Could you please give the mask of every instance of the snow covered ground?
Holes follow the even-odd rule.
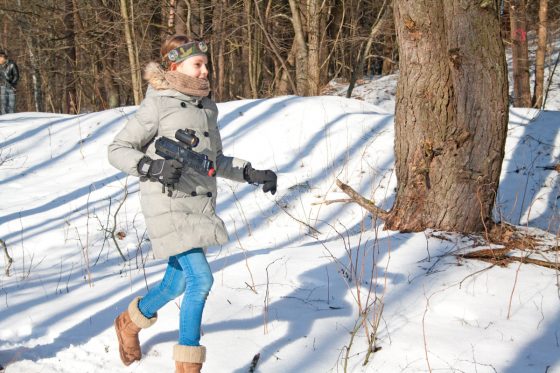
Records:
[[[226,153],[252,161],[255,166],[279,171],[279,191],[274,197],[251,185],[219,180],[218,209],[230,232],[230,243],[209,249],[208,256],[216,279],[203,317],[203,343],[209,350],[203,372],[248,372],[252,358],[260,352],[257,372],[394,372],[560,372],[560,272],[531,264],[511,264],[504,268],[480,261],[459,259],[454,254],[472,250],[481,240],[441,232],[401,233],[383,230],[382,221],[375,221],[356,204],[324,202],[347,197],[335,185],[336,177],[386,209],[390,208],[394,197],[393,122],[395,75],[369,81],[355,89],[356,100],[332,96],[302,98],[293,96],[221,103],[219,120]],[[179,300],[162,308],[156,325],[140,333],[144,359],[125,368],[120,361],[112,322],[133,298],[159,282],[166,264],[152,258],[138,199],[138,181],[112,168],[106,160],[106,147],[136,108],[128,107],[75,116],[41,113],[19,113],[0,117],[0,235],[14,261],[10,267],[4,256],[0,276],[0,363],[7,372],[173,372],[172,346],[176,344]],[[512,108],[496,217],[523,226],[554,245],[560,224],[558,173],[550,167],[558,163],[560,148],[560,79],[553,82],[546,111]],[[530,252],[531,258],[559,262],[558,249],[546,253]],[[376,352],[368,356],[367,336],[374,335]],[[123,263],[110,232],[129,260]]]

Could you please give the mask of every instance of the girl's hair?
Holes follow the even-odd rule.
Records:
[[[162,59],[162,63],[165,68],[167,68],[171,62],[167,56],[168,52],[184,44],[189,43],[193,41],[185,35],[181,34],[175,34],[175,35],[168,37],[162,44],[160,51]]]

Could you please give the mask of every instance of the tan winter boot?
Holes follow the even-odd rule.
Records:
[[[193,346],[175,345],[173,352],[173,357],[175,361],[176,367],[175,373],[200,373],[201,369],[206,357],[206,348],[203,346]]]
[[[156,322],[157,318],[157,314],[153,317],[149,319],[142,314],[138,308],[138,303],[141,298],[137,296],[130,304],[127,310],[120,314],[115,320],[115,326],[117,337],[118,337],[120,357],[123,363],[127,366],[133,362],[141,359],[141,352],[138,334],[141,329],[148,328]]]

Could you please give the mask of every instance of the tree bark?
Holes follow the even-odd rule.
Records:
[[[192,39],[199,39],[204,38],[205,14],[205,0],[183,0],[186,2],[188,14],[187,21],[187,36]]]
[[[188,5],[186,0],[176,0],[175,16],[175,20],[174,33],[188,35],[187,29],[188,9]]]
[[[76,66],[76,48],[75,41],[74,18],[74,6],[72,0],[65,0],[64,5],[65,14],[64,15],[65,37],[66,42],[65,51],[65,113],[76,114],[78,110],[77,105],[76,79],[74,73]]]
[[[29,58],[31,65],[32,77],[33,93],[35,108],[36,112],[41,112],[44,110],[42,89],[41,86],[41,75],[39,65],[39,59],[37,58],[34,35],[29,36],[27,41],[28,47]]]
[[[187,6],[187,10],[186,27],[187,34],[186,34],[190,39],[194,39],[193,24],[193,7],[189,0],[185,0]]]
[[[536,55],[535,70],[535,81],[534,92],[532,102],[533,107],[539,108],[543,107],[544,84],[544,67],[546,52],[548,25],[547,27],[548,9],[548,0],[540,0],[539,13],[538,38],[538,43]]]
[[[113,69],[116,52],[116,48],[111,48],[119,43],[116,41],[117,35],[110,33],[101,38],[96,38],[92,40],[95,52],[96,59],[100,66],[99,66],[101,77],[103,96],[102,100],[105,102],[106,108],[113,108],[118,107],[120,103],[118,86],[115,81],[116,77]],[[93,4],[95,5],[93,17],[94,22],[99,25],[104,25],[104,23],[113,24],[117,22],[118,6],[114,3],[109,4],[104,2],[104,0],[98,0]]]
[[[308,84],[309,94],[314,96],[319,95],[321,86],[320,76],[321,72],[321,64],[320,57],[321,47],[320,43],[321,39],[321,35],[323,31],[321,27],[322,11],[320,2],[323,2],[320,0],[308,0],[307,8],[308,30],[308,39],[309,43],[308,50],[308,73],[309,79]]]
[[[503,159],[508,117],[508,86],[506,60],[495,9],[478,1],[419,0],[415,1],[395,0],[393,8],[399,47],[400,69],[396,100],[395,137],[396,173],[398,183],[396,199],[385,225],[389,229],[407,231],[420,231],[428,228],[464,232],[479,232],[490,222]]]
[[[129,17],[127,1],[125,0],[120,0],[120,8],[121,16],[123,20],[123,24],[126,43],[130,68],[130,72],[134,101],[135,106],[140,104],[142,95],[141,90],[141,82],[139,78],[139,72],[140,70],[135,53],[132,28],[131,27],[131,21]]]
[[[177,7],[176,0],[168,0],[169,2],[169,11],[167,19],[167,26],[168,34],[172,35],[175,32],[176,18]]]
[[[297,92],[293,93],[304,96],[308,94],[309,90],[308,61],[308,51],[299,8],[297,2],[294,0],[289,0],[289,3],[292,15],[292,22],[295,34],[296,54],[295,60],[296,74],[296,80]]]
[[[212,54],[211,54],[213,61],[213,90],[214,100],[219,102],[223,99],[225,91],[225,31],[225,11],[228,7],[228,0],[214,0],[212,21],[213,23],[213,33]]]
[[[510,23],[512,47],[513,83],[513,106],[518,107],[531,107],[530,79],[529,70],[528,45],[527,38],[527,10],[525,0],[510,0]]]
[[[396,44],[396,38],[395,31],[394,22],[388,22],[386,30],[384,32],[384,41],[383,54],[384,58],[382,68],[382,75],[384,76],[394,73],[395,63],[398,57],[398,49],[395,44]],[[392,17],[392,6],[390,6],[387,11],[391,13],[388,17]]]
[[[276,74],[279,76],[277,82],[275,91],[275,95],[284,95],[289,94],[290,90],[293,94],[297,94],[297,83],[293,79],[291,70],[295,64],[296,44],[295,40],[293,40],[292,45],[287,57],[284,61],[280,56],[278,59],[280,61],[282,68],[279,74]]]
[[[8,37],[9,23],[9,18],[4,14],[2,14],[2,26],[3,24],[2,31],[2,37],[1,35],[2,45],[4,46],[8,45]]]
[[[256,12],[258,12],[259,2],[253,3],[253,0],[243,0],[244,10],[244,36],[245,44],[242,50],[242,53],[246,62],[247,74],[246,73],[244,95],[253,98],[258,98],[258,87],[260,79],[261,50],[262,42],[262,35],[261,30],[255,27]]]

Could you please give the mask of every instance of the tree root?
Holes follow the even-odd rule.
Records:
[[[527,257],[509,256],[509,252],[513,250],[509,248],[502,248],[498,249],[484,249],[459,255],[457,256],[466,259],[476,259],[480,260],[501,266],[506,266],[511,263],[516,262],[538,265],[547,268],[558,270],[560,269],[560,263],[556,263]]]
[[[557,246],[550,249],[550,246],[543,242],[542,238],[518,227],[502,222],[493,225],[487,233],[486,238],[486,244],[495,244],[504,246],[500,248],[479,250],[456,256],[467,259],[475,259],[480,260],[501,266],[506,266],[513,262],[532,264],[547,268],[558,270],[560,269],[560,263],[556,262],[531,258],[529,256],[535,253],[544,253],[555,250]],[[515,250],[527,253],[525,256],[514,256],[509,253]]]

